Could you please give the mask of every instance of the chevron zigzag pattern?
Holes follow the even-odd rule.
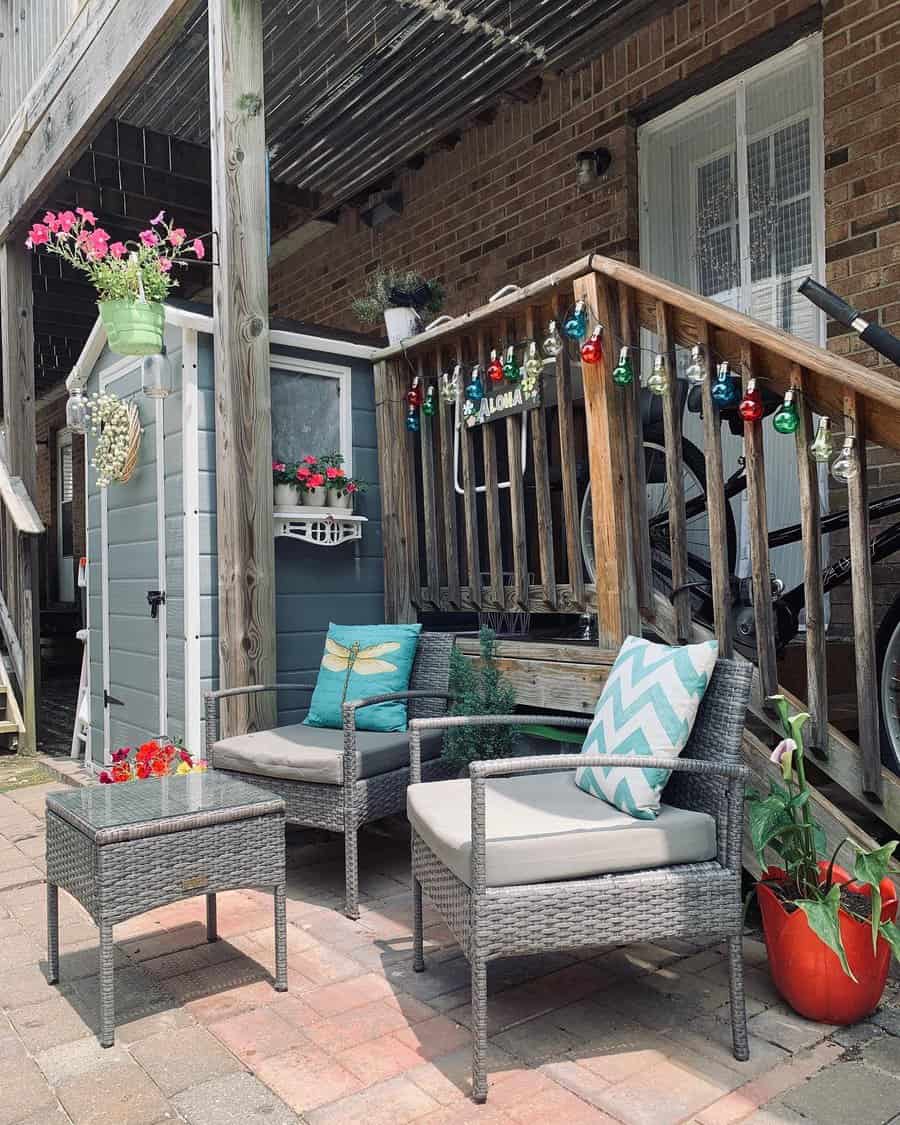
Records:
[[[631,635],[624,641],[595,710],[595,716],[582,749],[582,753],[643,757],[680,755],[688,741],[696,715],[712,674],[718,654],[717,641],[679,647],[656,644]],[[672,772],[664,769],[608,767],[581,767],[576,771],[575,782],[581,789],[638,819],[655,819],[659,810],[662,791]]]

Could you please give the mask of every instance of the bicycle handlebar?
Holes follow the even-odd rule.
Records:
[[[798,291],[829,316],[841,324],[856,331],[862,340],[896,365],[900,366],[900,340],[878,324],[872,324],[836,294],[808,276],[799,287]]]

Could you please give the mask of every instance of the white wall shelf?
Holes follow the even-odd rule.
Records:
[[[298,507],[291,509],[277,509],[274,513],[275,536],[289,538],[318,546],[333,547],[362,538],[363,523],[367,522],[367,517],[357,515],[346,509],[338,509],[311,507]]]

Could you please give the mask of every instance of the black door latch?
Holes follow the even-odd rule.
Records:
[[[111,705],[124,706],[124,702],[110,695],[106,689],[104,689],[103,696],[104,709]]]
[[[152,619],[158,619],[159,606],[166,604],[166,595],[164,591],[156,590],[151,590],[147,592],[147,601],[150,607],[150,615]]]

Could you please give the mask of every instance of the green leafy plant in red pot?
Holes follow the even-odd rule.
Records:
[[[898,903],[895,886],[887,875],[897,840],[869,852],[847,836],[827,858],[824,834],[813,818],[805,770],[802,732],[808,713],[791,714],[786,700],[781,695],[770,697],[777,709],[785,735],[770,756],[781,768],[784,785],[771,781],[769,794],[748,793],[751,838],[763,875],[756,886],[772,979],[781,996],[803,1017],[827,1023],[850,1024],[870,1014],[878,1006],[885,984],[892,952],[900,959],[900,929],[896,924]],[[854,850],[853,874],[836,864],[837,855],[845,845]],[[780,858],[780,865],[767,865],[766,854],[770,850]]]

